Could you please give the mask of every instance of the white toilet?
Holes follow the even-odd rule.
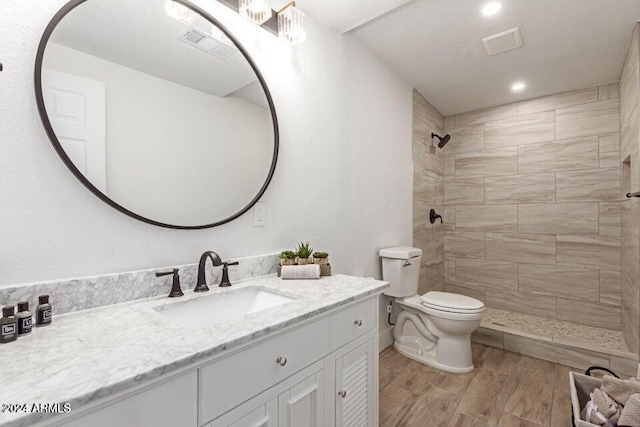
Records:
[[[404,247],[395,247],[380,250],[379,254],[382,259],[383,279],[392,285],[384,292],[389,296],[394,297],[400,311],[397,317],[393,332],[395,341],[394,346],[397,351],[406,356],[425,364],[448,372],[459,373],[471,372],[474,368],[472,360],[470,335],[480,324],[484,308],[483,303],[473,298],[456,294],[432,291],[422,296],[418,294],[420,267],[422,252],[420,248]]]

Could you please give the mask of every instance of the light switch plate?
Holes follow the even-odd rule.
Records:
[[[262,227],[266,225],[266,207],[265,203],[261,202],[255,204],[254,209],[254,226],[258,227]]]

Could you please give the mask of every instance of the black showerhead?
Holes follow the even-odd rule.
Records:
[[[449,141],[450,140],[450,136],[451,135],[447,134],[443,137],[441,137],[438,135],[434,133],[432,133],[432,138],[436,137],[437,138],[439,139],[438,147],[442,149]]]

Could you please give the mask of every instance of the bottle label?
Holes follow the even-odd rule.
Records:
[[[43,310],[39,310],[37,313],[37,325],[46,325],[51,323],[52,312],[51,308],[50,308]]]
[[[20,319],[19,318],[18,327],[18,334],[21,335],[30,333],[32,329],[32,317],[28,317]]]
[[[10,323],[8,324],[3,324],[1,327],[0,333],[1,337],[0,337],[2,342],[8,342],[14,340],[16,336],[16,323]]]

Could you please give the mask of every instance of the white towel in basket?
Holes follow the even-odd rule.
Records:
[[[282,279],[320,279],[320,265],[316,264],[312,264],[310,265],[282,266],[281,273]]]
[[[617,422],[621,413],[621,407],[610,397],[606,393],[597,387],[590,395],[591,400],[584,407],[581,414],[582,419],[590,423],[601,426],[606,424],[609,421]]]

